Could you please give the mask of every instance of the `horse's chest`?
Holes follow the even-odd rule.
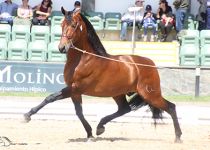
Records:
[[[73,82],[79,84],[86,84],[91,81],[94,77],[92,77],[92,74],[90,74],[89,70],[78,68],[76,68],[73,75]]]

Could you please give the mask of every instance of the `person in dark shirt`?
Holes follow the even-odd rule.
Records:
[[[50,0],[43,0],[42,3],[37,6],[35,6],[36,15],[33,19],[32,21],[33,25],[49,25],[48,17],[51,15],[52,9],[52,1]]]
[[[76,12],[81,12],[81,5],[80,1],[75,1],[74,6],[74,7],[73,11]]]
[[[160,0],[159,7],[157,13],[157,19],[159,19],[159,24],[161,32],[161,41],[166,41],[167,37],[171,31],[175,23],[175,20],[173,15],[171,6],[169,6],[167,1],[165,0]]]
[[[207,14],[206,10],[207,12],[207,5],[206,0],[197,0],[200,4],[200,6],[198,10],[198,16],[197,14],[196,19],[198,22],[198,30],[200,31],[206,29]]]

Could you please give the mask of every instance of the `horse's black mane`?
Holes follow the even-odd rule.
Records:
[[[82,14],[80,14],[82,19],[84,22],[86,26],[87,30],[88,39],[91,45],[96,53],[97,54],[103,56],[108,56],[108,55],[98,36],[95,30],[92,25],[86,17]]]

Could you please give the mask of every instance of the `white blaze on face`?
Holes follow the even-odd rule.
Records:
[[[81,32],[83,29],[82,24],[80,27]]]

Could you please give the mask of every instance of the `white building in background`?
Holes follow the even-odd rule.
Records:
[[[129,6],[135,3],[135,0],[95,0],[95,11],[99,11],[104,13],[107,12],[117,12],[124,13],[128,7]],[[63,7],[68,10],[72,10],[75,0],[52,0],[53,2],[53,10],[60,10],[61,6],[65,6]],[[145,0],[145,7],[148,3],[149,4],[152,6],[154,13],[157,11],[159,4],[159,0]],[[198,0],[191,0],[191,13],[195,15],[196,15],[198,10],[199,4],[197,1]],[[41,3],[42,0],[29,0],[29,3],[32,7],[40,3]],[[173,4],[172,4],[174,0],[168,0],[169,5],[172,6],[173,10],[174,13],[175,11],[174,7],[173,9]],[[14,3],[21,4],[22,2],[22,0],[13,0]],[[87,0],[83,0],[84,1],[89,1]],[[83,1],[81,0],[79,0],[79,1]]]

